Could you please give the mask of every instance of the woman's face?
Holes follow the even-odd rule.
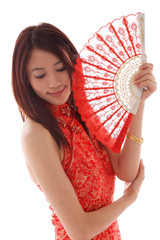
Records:
[[[27,73],[29,81],[33,89],[38,96],[44,100],[52,104],[56,105],[60,105],[64,103],[68,100],[71,90],[70,77],[66,68],[63,62],[55,55],[49,52],[47,52],[43,50],[37,49],[33,49],[27,66]]]

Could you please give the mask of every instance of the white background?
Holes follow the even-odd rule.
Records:
[[[159,30],[160,18],[160,9],[158,0],[147,1],[145,0],[135,0],[131,1],[127,0],[97,0],[47,0],[43,1],[39,0],[30,0],[26,1],[18,0],[4,0],[0,5],[0,110],[0,161],[1,165],[0,170],[0,221],[0,239],[5,240],[15,239],[18,240],[26,240],[30,239],[39,240],[54,240],[54,234],[53,227],[51,223],[51,212],[48,208],[48,204],[43,195],[36,186],[33,185],[27,172],[20,144],[20,131],[22,122],[12,95],[11,86],[11,61],[15,40],[22,29],[30,25],[34,25],[43,22],[48,22],[58,27],[67,34],[79,51],[80,51],[89,38],[102,26],[115,19],[131,13],[142,12],[146,13],[146,50],[148,57],[148,61],[154,63],[154,73],[158,83],[160,78],[160,63],[159,59],[160,51],[160,34]],[[142,155],[146,168],[146,178],[137,202],[128,209],[119,219],[119,223],[121,230],[123,240],[137,240],[160,239],[159,233],[160,197],[159,191],[160,175],[159,171],[160,165],[160,146],[159,142],[160,130],[159,124],[160,120],[159,108],[160,98],[159,89],[146,103],[143,128],[143,136],[145,140],[143,146]],[[118,182],[117,186],[116,197],[122,195],[123,187],[122,183]]]

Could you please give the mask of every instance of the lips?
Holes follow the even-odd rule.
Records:
[[[65,86],[62,90],[55,92],[47,93],[50,95],[54,97],[59,96],[64,92],[65,88]]]

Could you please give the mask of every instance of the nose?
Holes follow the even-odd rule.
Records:
[[[50,74],[49,79],[48,77],[48,82],[49,88],[59,88],[57,87],[61,86],[61,82],[60,81],[54,74]]]

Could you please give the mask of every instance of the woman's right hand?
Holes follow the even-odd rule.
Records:
[[[131,183],[126,183],[126,187],[124,191],[124,198],[125,196],[131,200],[131,204],[132,203],[137,199],[140,189],[145,177],[144,172],[144,167],[143,162],[144,161],[140,160],[139,170],[137,176],[133,182]]]

